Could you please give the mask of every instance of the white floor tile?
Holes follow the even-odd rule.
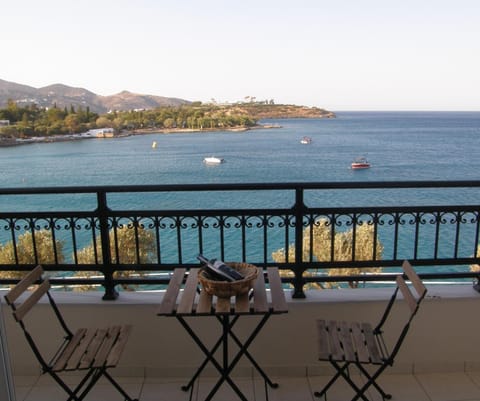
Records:
[[[183,381],[161,381],[157,380],[149,381],[147,379],[143,386],[140,397],[140,401],[188,401],[190,392],[181,391],[181,386],[183,385]]]
[[[271,378],[273,382],[278,383],[278,388],[271,388],[267,384],[268,394],[268,399],[271,401],[289,401],[293,400],[298,401],[312,401],[312,396],[307,377],[299,377],[292,378],[284,377],[280,377],[278,378]],[[255,392],[256,400],[265,400],[265,382],[258,378],[255,381]]]
[[[480,372],[455,373],[415,374],[383,374],[378,381],[385,391],[392,394],[392,401],[480,401]],[[142,401],[189,401],[190,392],[182,391],[181,387],[189,381],[185,378],[135,377],[116,378],[123,388],[133,397],[138,397]],[[273,379],[279,383],[279,387],[275,389],[268,388],[269,401],[316,401],[322,399],[314,397],[313,393],[322,389],[331,376],[288,377],[282,376]],[[53,401],[66,399],[66,393],[50,378],[45,376],[40,378],[36,377],[15,377],[15,390],[17,401]],[[233,379],[249,401],[265,401],[264,381],[259,378],[238,377]],[[95,386],[84,401],[123,401],[122,397],[110,383],[103,381]],[[354,396],[353,390],[343,380],[339,380],[328,392],[328,401],[348,401]],[[217,381],[212,377],[202,377],[195,386],[192,401],[202,401]],[[239,401],[238,397],[228,384],[224,382],[212,401]],[[382,401],[376,390],[371,389],[367,396],[373,401]],[[74,378],[69,377],[67,382],[72,382]]]
[[[233,382],[240,390],[248,400],[255,400],[254,385],[253,380],[248,378],[232,378]],[[205,399],[216,384],[218,379],[209,377],[205,378],[201,377],[198,383],[197,399],[201,400]],[[215,395],[212,399],[212,401],[223,401],[233,399],[240,399],[227,381],[225,381],[218,389]]]
[[[480,399],[480,391],[478,387],[466,373],[438,373],[436,374],[415,374],[416,377],[429,396],[432,401],[460,401]]]
[[[355,393],[348,383],[346,383],[341,377],[327,390],[327,401],[344,401],[349,400],[354,397]],[[312,391],[312,395],[316,392],[321,391],[324,387],[330,380],[331,376],[310,376],[309,380]],[[351,375],[352,380],[357,383],[362,379],[355,375]],[[314,397],[313,400],[324,400],[324,397]]]

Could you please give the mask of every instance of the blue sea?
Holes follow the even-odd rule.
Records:
[[[90,139],[51,143],[36,143],[13,147],[0,147],[0,182],[2,188],[21,187],[164,184],[303,182],[401,181],[418,180],[480,180],[480,112],[339,112],[336,119],[292,119],[266,120],[261,123],[277,125],[281,128],[251,130],[244,132],[214,132],[135,135],[110,139]],[[477,204],[480,197],[478,189],[432,191],[426,190],[357,190],[356,195],[340,191],[325,191],[306,200],[308,205],[317,207],[361,205]],[[134,198],[124,197],[116,205],[121,209],[155,209],[207,207],[216,201],[219,207],[264,207],[269,204],[290,207],[294,198],[269,193],[261,196],[246,196],[233,199],[220,196],[193,197],[189,194],[167,194],[162,198],[152,194]],[[94,208],[82,197],[67,196],[54,202],[49,195],[32,198],[13,196],[0,198],[0,211],[37,210],[73,210]],[[372,164],[368,170],[351,170],[350,164],[357,156],[366,156]],[[213,166],[203,164],[203,157],[214,155],[225,159],[225,163]],[[312,143],[306,146],[300,143],[302,136],[312,137]],[[157,147],[151,148],[155,140]]]
[[[29,144],[21,146],[0,148],[0,182],[2,187],[33,187],[58,186],[157,184],[280,182],[438,180],[459,180],[478,179],[480,168],[480,112],[339,112],[336,119],[288,119],[261,121],[265,123],[279,124],[282,128],[253,130],[242,132],[217,132],[137,135],[115,139],[89,139],[67,142]],[[370,170],[356,171],[350,170],[350,163],[356,156],[366,156],[373,166]],[[226,162],[216,167],[202,164],[203,157],[212,155],[224,158]],[[300,145],[300,139],[306,135],[313,139],[310,145]],[[152,148],[152,141],[157,141],[157,148]]]
[[[281,128],[251,130],[244,132],[214,132],[137,135],[112,139],[89,139],[65,142],[31,144],[13,147],[0,147],[0,184],[3,188],[20,187],[163,184],[301,182],[386,181],[425,180],[476,180],[480,178],[480,112],[339,112],[336,119],[286,119],[262,121],[262,123],[275,124]],[[433,202],[428,192],[418,191],[401,199],[408,203]],[[351,170],[350,161],[359,156],[367,156],[372,166],[367,170]],[[336,195],[322,197],[323,206],[342,203],[348,199]],[[225,159],[225,163],[213,166],[202,163],[203,157],[214,155]],[[449,196],[458,196],[458,191],[452,191],[436,201],[447,204],[454,200]],[[4,197],[0,210],[20,205],[15,199],[11,205]],[[178,207],[190,207],[187,200],[179,199],[174,202]],[[304,135],[312,138],[311,145],[301,145],[300,140]],[[377,191],[375,203],[381,202],[386,197]],[[135,200],[135,208],[150,207]],[[36,201],[32,208],[42,208],[42,201]],[[470,197],[478,203],[478,195],[475,191]],[[469,195],[465,194],[462,201],[468,201]],[[256,197],[249,196],[250,201],[255,202]],[[155,140],[157,147],[151,148]],[[45,203],[51,205],[45,196]]]

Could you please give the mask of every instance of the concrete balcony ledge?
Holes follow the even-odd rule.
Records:
[[[71,327],[106,325],[119,322],[133,324],[134,330],[116,373],[121,376],[147,377],[189,377],[203,359],[203,355],[176,319],[156,316],[156,311],[164,292],[122,292],[117,301],[102,301],[100,292],[85,292],[81,293],[56,291],[54,296],[64,316]],[[279,376],[300,377],[330,374],[330,366],[317,361],[317,348],[315,328],[315,319],[320,318],[343,320],[368,320],[377,323],[392,292],[392,288],[370,288],[362,289],[308,291],[306,299],[292,299],[288,292],[289,314],[272,316],[251,346],[250,351],[270,375]],[[480,295],[469,285],[432,285],[403,345],[393,368],[385,373],[420,373],[480,371],[480,350],[477,345],[480,326],[477,316],[480,303]],[[39,373],[38,364],[7,308],[3,307],[10,355],[14,376],[33,376]],[[49,310],[45,299],[30,317],[31,323],[40,333],[40,347],[53,351],[56,344],[53,340],[61,338],[61,331],[49,323]],[[219,325],[214,318],[196,317],[189,320],[196,331],[206,338],[207,342],[212,343],[218,334]],[[251,377],[255,374],[246,360],[241,359],[234,375]],[[248,332],[248,327],[256,317],[240,318],[236,328],[240,338]],[[403,321],[396,319],[385,331],[393,330],[395,336],[403,326]],[[400,301],[400,316],[407,307]],[[214,370],[207,370],[206,375],[215,374]],[[0,291],[2,302],[5,291]],[[387,335],[387,342],[392,343],[392,339]]]

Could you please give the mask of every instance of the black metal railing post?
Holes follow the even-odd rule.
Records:
[[[97,209],[100,233],[103,267],[102,272],[104,275],[104,283],[105,293],[103,296],[103,300],[114,300],[118,297],[118,293],[115,289],[115,285],[113,277],[114,269],[113,269],[110,246],[108,217],[110,209],[108,208],[106,195],[106,191],[97,191]]]
[[[294,280],[293,284],[294,288],[292,298],[305,298],[306,296],[303,289],[305,282],[303,275],[306,268],[303,258],[303,219],[306,209],[304,202],[304,193],[303,188],[297,187],[295,190],[295,204],[293,207],[293,213],[295,217],[295,257]]]

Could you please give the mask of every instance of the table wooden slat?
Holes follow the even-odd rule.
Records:
[[[270,285],[272,304],[274,312],[287,312],[288,309],[284,291],[283,290],[282,284],[278,268],[274,268],[270,267],[271,268],[267,268],[268,276],[268,280]]]
[[[254,303],[254,311],[257,312],[264,313],[268,312],[269,308],[267,300],[266,290],[265,285],[265,281],[263,271],[261,268],[258,268],[258,274],[257,278],[254,283],[253,289]]]
[[[269,267],[265,276],[263,269],[257,267],[258,275],[253,284],[253,297],[248,294],[241,295],[232,299],[223,299],[208,295],[203,289],[198,296],[198,279],[199,269],[195,268],[188,270],[181,268],[174,269],[173,274],[162,301],[157,311],[157,315],[172,316],[176,314],[187,315],[207,315],[219,313],[224,314],[252,314],[275,313],[286,313],[288,309],[286,299],[278,269],[274,267]],[[266,283],[270,287],[271,303],[267,296]]]
[[[235,298],[235,313],[246,314],[244,313],[249,313],[250,310],[250,306],[248,293],[247,293],[240,295]]]
[[[174,272],[162,301],[159,308],[157,312],[158,315],[168,315],[172,314],[175,310],[177,297],[184,278],[185,273],[186,269],[182,268],[176,268]]]
[[[177,308],[177,314],[191,314],[194,309],[194,303],[198,286],[198,276],[199,268],[194,268],[189,270],[189,273],[186,282],[185,286],[182,293],[181,300]]]
[[[219,372],[221,377],[211,392],[209,398],[213,397],[219,386],[226,380],[241,399],[247,399],[230,378],[231,371],[240,357],[246,355],[257,370],[271,386],[275,386],[251,355],[247,353],[247,348],[260,331],[271,315],[287,312],[287,305],[279,273],[277,268],[268,268],[265,276],[263,268],[257,268],[257,277],[253,283],[253,292],[227,298],[221,298],[210,295],[202,288],[198,291],[198,269],[190,269],[184,283],[185,269],[181,269],[172,276],[163,300],[160,306],[158,314],[164,316],[176,317],[199,346],[206,353],[206,358],[197,370],[189,384],[189,389],[208,362],[213,363]],[[210,350],[190,322],[199,316],[210,317],[210,321],[219,322],[221,326],[217,345],[223,345],[218,352],[223,354],[223,365],[221,359],[217,358],[217,351]],[[250,335],[237,337],[233,327],[239,318],[252,315],[262,315],[262,319],[245,319],[252,322],[241,329],[251,327]],[[232,336],[238,346],[238,353],[234,355],[228,344]],[[269,295],[267,298],[266,279],[270,287]],[[245,338],[245,343],[240,339]],[[209,332],[213,330],[209,328]]]
[[[196,313],[199,314],[211,314],[212,312],[212,296],[206,293],[208,292],[204,291],[201,291],[199,298],[198,304],[196,309]]]

